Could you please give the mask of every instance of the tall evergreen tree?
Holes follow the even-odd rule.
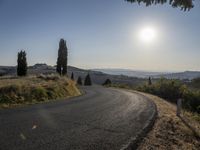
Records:
[[[67,62],[68,50],[66,45],[66,41],[63,39],[61,39],[59,43],[58,55],[57,62],[57,69],[56,67],[57,72],[61,75],[66,75],[67,73]]]
[[[74,79],[74,75],[72,71],[71,78],[73,81]]]
[[[18,52],[17,67],[17,75],[20,76],[26,76],[27,74],[27,65],[26,52],[21,50],[22,51]]]
[[[104,83],[101,85],[105,85],[103,86],[107,85],[111,85],[112,83],[110,79],[106,79]]]
[[[84,84],[86,86],[91,86],[92,84],[92,82],[89,74],[88,74],[85,79]]]
[[[151,77],[149,77],[148,81],[148,85],[152,85]]]
[[[78,85],[82,85],[82,79],[79,75],[77,82]]]

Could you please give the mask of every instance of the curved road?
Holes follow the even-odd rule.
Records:
[[[47,104],[39,104],[25,107],[6,110],[0,110],[0,150],[60,150],[97,149],[101,150],[104,149],[112,150],[125,148],[131,140],[135,138],[149,123],[155,113],[155,105],[145,97],[140,95],[123,90],[105,88],[98,86],[94,86],[90,87],[84,87],[86,94],[82,96],[62,101],[51,102]]]

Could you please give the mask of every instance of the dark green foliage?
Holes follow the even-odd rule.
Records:
[[[61,39],[59,43],[58,57],[57,60],[57,69],[56,67],[57,72],[61,75],[66,75],[67,73],[67,62],[68,50],[66,45],[66,41],[63,39]]]
[[[84,84],[86,86],[91,86],[92,84],[91,79],[89,74],[88,74],[85,79]]]
[[[82,79],[79,75],[77,82],[78,85],[82,85]]]
[[[47,90],[43,87],[36,87],[32,88],[32,89],[30,93],[30,95],[34,98],[32,99],[37,99],[39,101],[43,101],[47,99],[48,95]]]
[[[183,99],[184,99],[183,103],[183,107],[186,109],[190,110],[190,111],[199,113],[200,115],[200,91],[186,91],[183,95]]]
[[[152,85],[152,82],[150,76],[148,80],[148,85]]]
[[[173,7],[178,7],[182,9],[180,10],[185,10],[183,11],[189,10],[194,7],[193,2],[195,0],[124,0],[132,3],[138,2],[136,3],[140,4],[143,3],[147,6],[149,6],[155,4],[163,4],[169,2],[169,4]]]
[[[20,76],[26,76],[27,74],[27,65],[26,52],[21,50],[18,54],[17,65],[17,75]]]
[[[191,110],[189,111],[200,113],[200,91],[195,91],[189,90],[187,86],[183,85],[179,80],[170,80],[162,78],[154,84],[150,85],[144,85],[139,87],[138,90],[156,95],[174,103],[177,103],[177,99],[179,98],[183,98],[183,107],[186,109]]]
[[[192,86],[190,87],[195,88],[200,89],[200,78],[196,78],[192,80],[189,86]]]
[[[145,85],[141,87],[139,87],[139,90],[150,93],[157,95],[163,98],[168,99],[171,101],[176,103],[177,99],[181,97],[182,96],[182,92],[181,90],[182,84],[177,80],[168,80],[163,78],[161,79],[154,84],[150,85]]]
[[[73,71],[71,75],[71,80],[74,80],[74,76]]]
[[[110,79],[106,79],[104,83],[103,84],[104,86],[109,85],[113,84],[112,83]]]

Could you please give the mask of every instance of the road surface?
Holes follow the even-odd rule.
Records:
[[[84,87],[86,94],[82,96],[68,99],[69,100],[56,101],[45,104],[40,104],[18,108],[4,110],[0,110],[0,150],[69,150],[99,149],[100,150],[105,149],[112,150],[125,148],[131,140],[135,138],[149,123],[152,118],[155,114],[155,105],[145,97],[138,94],[129,92],[124,90],[105,88],[98,86],[93,86],[91,87]]]

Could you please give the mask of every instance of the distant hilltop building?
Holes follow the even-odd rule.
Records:
[[[41,68],[46,67],[47,69],[48,65],[45,63],[38,63],[34,65],[31,67],[36,68],[40,68],[43,67]]]

